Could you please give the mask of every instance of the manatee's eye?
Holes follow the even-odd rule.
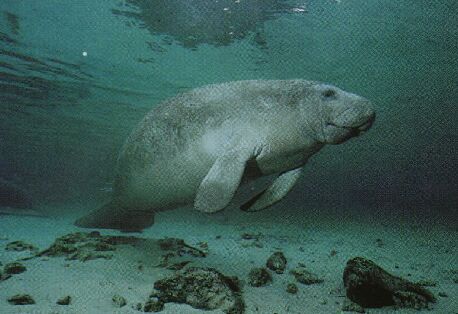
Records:
[[[328,98],[334,98],[336,95],[336,91],[332,89],[327,89],[321,93],[323,97]]]

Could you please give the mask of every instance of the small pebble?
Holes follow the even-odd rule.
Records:
[[[141,303],[137,303],[133,305],[132,304],[132,308],[135,310],[140,311],[142,310],[142,305]]]
[[[64,296],[57,300],[56,304],[61,305],[69,305],[71,302],[71,296]]]
[[[288,293],[295,294],[298,292],[298,288],[297,288],[296,284],[292,283],[289,283],[287,286],[286,290]]]
[[[284,271],[286,267],[287,261],[284,255],[281,251],[277,252],[276,252],[269,257],[266,263],[266,266],[271,270],[277,273],[278,274],[282,274]]]
[[[126,305],[127,303],[125,298],[121,296],[117,295],[114,295],[112,298],[113,303],[115,306],[120,308]]]

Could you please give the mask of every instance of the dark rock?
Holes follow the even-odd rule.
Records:
[[[71,302],[71,296],[66,296],[59,298],[56,303],[56,304],[61,305],[69,305]]]
[[[15,305],[24,305],[35,304],[35,302],[31,296],[27,294],[19,294],[11,297],[8,300],[9,303]]]
[[[295,294],[298,292],[298,288],[297,288],[296,284],[292,283],[289,283],[287,286],[286,290],[288,293]]]
[[[164,308],[164,302],[156,300],[150,300],[146,302],[143,308],[143,311],[146,312],[159,312],[163,310]]]
[[[428,304],[435,302],[435,298],[433,294],[421,286],[396,276],[391,275],[373,262],[361,257],[357,257],[348,261],[343,274],[343,279],[346,290],[347,297],[353,301],[364,307],[375,308],[386,306],[391,306],[413,308],[417,309],[428,308]]]
[[[123,297],[119,295],[115,295],[112,297],[112,301],[115,306],[120,308],[126,305],[127,303],[126,299]]]
[[[4,270],[5,274],[18,274],[23,272],[26,271],[26,267],[20,263],[18,262],[12,262],[14,263],[9,263],[4,266]]]
[[[254,287],[257,287],[264,286],[272,282],[272,277],[270,273],[268,272],[266,268],[253,268],[249,273],[248,278],[249,276],[249,284]]]
[[[307,285],[316,284],[322,283],[324,280],[318,277],[314,274],[308,271],[304,266],[301,265],[290,271],[290,273],[294,275],[296,280],[300,283]]]
[[[346,312],[350,312],[365,313],[365,309],[361,306],[358,304],[346,298],[344,301],[342,308],[342,311]]]
[[[202,268],[192,267],[177,273],[171,277],[156,281],[153,286],[159,292],[151,294],[160,302],[165,303],[172,302],[188,304],[195,308],[207,310],[222,309],[225,313],[238,314],[244,313],[244,302],[241,295],[240,283],[236,277],[229,277],[224,275],[212,268]]]
[[[287,261],[283,253],[281,252],[276,252],[270,256],[267,261],[266,264],[267,267],[278,274],[282,274],[284,271],[286,267]]]

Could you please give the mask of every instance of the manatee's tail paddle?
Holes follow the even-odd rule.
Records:
[[[124,209],[113,201],[91,212],[87,215],[75,221],[75,226],[86,228],[117,229],[126,232],[137,232],[152,225],[154,222],[154,212],[152,211]]]

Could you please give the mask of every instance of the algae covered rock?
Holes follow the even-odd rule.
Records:
[[[19,294],[13,296],[8,299],[8,302],[13,305],[24,305],[35,304],[35,302],[33,298],[30,295],[26,294]]]
[[[30,251],[35,252],[39,249],[31,244],[21,241],[14,241],[9,243],[8,243],[5,248],[6,251],[15,251],[19,252],[26,251]]]
[[[120,308],[126,305],[127,303],[126,299],[123,297],[119,295],[115,295],[112,297],[112,301],[115,306]]]
[[[287,262],[286,258],[282,252],[276,252],[270,256],[267,261],[266,264],[267,267],[278,274],[282,274],[284,271],[286,267]]]
[[[355,257],[347,262],[343,275],[343,279],[346,290],[347,297],[354,302],[364,307],[375,308],[386,306],[393,306],[419,309],[428,308],[429,303],[434,303],[436,299],[433,294],[420,285],[392,275],[370,260],[360,257]]]
[[[185,303],[197,309],[209,310],[220,309],[227,313],[235,314],[244,313],[244,302],[241,295],[240,283],[236,277],[229,277],[224,275],[212,268],[205,268],[191,267],[172,276],[155,282],[153,287],[159,292],[153,293],[153,297],[157,298],[157,302],[168,303],[168,302]]]
[[[256,287],[264,286],[272,282],[272,277],[271,275],[266,268],[253,268],[249,273],[248,278],[249,276],[249,283],[251,286]]]
[[[296,294],[298,292],[298,288],[296,284],[292,283],[289,283],[286,288],[286,291],[291,294]]]
[[[108,253],[116,250],[115,245],[121,242],[132,243],[136,242],[136,238],[130,237],[126,237],[123,239],[119,239],[120,237],[102,236],[97,232],[86,233],[78,232],[76,233],[68,234],[58,238],[55,241],[49,248],[37,254],[36,256],[46,256],[57,257],[62,256],[69,260],[75,260],[86,261],[99,258],[110,259],[112,258],[112,254]]]
[[[307,285],[318,284],[323,282],[324,280],[320,278],[316,275],[307,270],[303,264],[300,264],[299,266],[289,272],[295,277],[295,278],[298,282]]]
[[[9,263],[4,266],[4,270],[5,274],[19,274],[26,271],[26,267],[20,263],[18,262],[11,262],[13,263]]]

